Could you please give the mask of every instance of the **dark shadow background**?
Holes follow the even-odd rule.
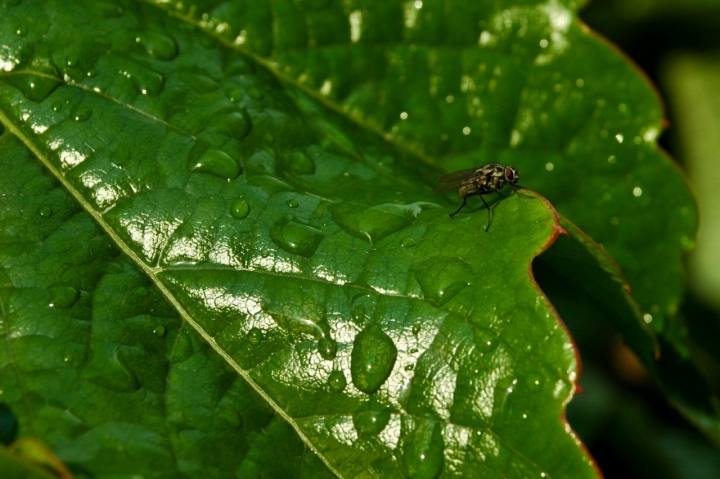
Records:
[[[581,393],[568,405],[567,418],[598,463],[606,478],[667,479],[720,479],[720,452],[683,418],[654,387],[647,373],[630,351],[625,348],[597,309],[579,293],[567,294],[570,286],[539,260],[533,266],[536,278],[566,323],[578,345],[582,359]],[[682,166],[685,162],[682,141],[676,130],[676,113],[667,99],[672,93],[664,90],[667,60],[672,56],[706,54],[716,56],[720,65],[720,0],[593,0],[581,11],[580,18],[593,30],[619,47],[648,75],[666,102],[666,115],[670,124],[658,142]],[[688,326],[691,338],[699,345],[701,368],[707,374],[715,391],[720,393],[720,368],[713,358],[703,361],[703,351],[720,351],[720,344],[706,344],[709,337],[720,338],[720,313],[689,289],[681,313]],[[704,203],[699,199],[701,211]]]

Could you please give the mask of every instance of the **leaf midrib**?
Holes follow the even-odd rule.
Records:
[[[90,204],[74,187],[55,166],[29,138],[8,117],[2,109],[0,109],[0,121],[4,124],[8,131],[20,139],[62,185],[113,241],[144,273],[160,291],[180,315],[182,319],[192,326],[210,346],[214,350],[274,409],[277,414],[290,424],[305,444],[312,449],[328,468],[332,472],[338,477],[342,477],[335,467],[316,449],[314,445],[292,418],[265,392],[244,369],[239,366],[227,352],[217,344],[215,340],[203,329],[183,307],[158,276],[154,270],[142,260],[104,220],[102,214],[93,208]]]

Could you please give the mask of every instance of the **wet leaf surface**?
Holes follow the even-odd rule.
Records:
[[[157,2],[188,23],[197,25],[219,40],[250,54],[277,74],[407,151],[411,151],[449,172],[493,162],[515,165],[521,171],[521,184],[546,196],[560,212],[601,246],[598,250],[585,241],[590,256],[610,255],[619,265],[632,290],[631,309],[611,311],[609,319],[623,335],[646,322],[661,338],[668,357],[677,357],[685,366],[681,369],[654,363],[655,378],[686,416],[708,434],[720,439],[720,410],[715,406],[698,409],[691,402],[709,403],[718,401],[703,385],[684,402],[671,397],[686,394],[682,384],[687,373],[705,383],[694,365],[687,327],[677,313],[683,294],[682,254],[694,247],[697,220],[696,206],[682,172],[655,144],[663,127],[662,110],[657,94],[638,70],[613,48],[594,36],[574,17],[583,2],[571,0],[534,1],[456,2],[421,1],[369,3],[353,2],[341,7],[332,2],[271,8],[213,0],[194,3],[195,11],[183,3]],[[640,357],[654,357],[656,341],[650,335],[631,341]],[[611,295],[618,298],[625,294],[620,286]],[[613,273],[601,281],[613,286]],[[628,300],[619,298],[618,308],[626,308]]]
[[[150,4],[126,2],[47,3],[5,2],[0,28],[0,105],[2,169],[3,320],[0,384],[20,420],[21,434],[41,436],[71,468],[101,477],[141,472],[166,477],[261,473],[284,478],[291,472],[322,476],[442,477],[469,473],[515,477],[598,477],[589,459],[560,417],[573,392],[578,369],[571,341],[529,273],[531,260],[554,240],[560,228],[554,209],[540,197],[524,197],[507,191],[490,202],[494,218],[487,234],[485,208],[476,200],[451,221],[458,200],[432,195],[435,179],[445,171],[492,161],[517,165],[525,185],[558,201],[561,211],[601,240],[634,279],[646,270],[625,265],[648,236],[647,226],[613,229],[586,208],[608,187],[613,201],[596,209],[641,218],[652,187],[660,177],[668,184],[668,234],[693,235],[694,214],[685,185],[666,160],[658,161],[654,143],[660,117],[646,86],[632,83],[611,103],[605,97],[614,74],[636,78],[623,58],[605,54],[607,77],[591,78],[572,56],[608,49],[579,30],[568,7],[556,2],[526,7],[461,5],[442,14],[431,1],[344,10],[333,2],[177,4],[172,16]],[[648,254],[677,258],[657,274],[671,288],[657,305],[664,313],[676,305],[681,238],[670,238]],[[486,95],[475,108],[462,68],[479,67]],[[630,167],[614,169],[606,150],[629,147]],[[602,156],[603,165],[591,170],[574,160]],[[641,302],[655,305],[655,289],[646,286]],[[527,62],[539,64],[537,75],[521,76]],[[615,140],[591,142],[600,127]],[[523,17],[540,28],[522,33]],[[577,181],[585,171],[593,174],[588,186]],[[636,176],[640,164],[651,164],[646,176]],[[286,441],[287,454],[275,449],[278,440]],[[144,460],[107,460],[127,454]]]

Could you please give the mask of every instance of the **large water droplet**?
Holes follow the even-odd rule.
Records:
[[[468,280],[472,275],[472,270],[467,263],[455,259],[447,258],[433,258],[419,265],[415,271],[415,276],[421,288],[426,299],[435,300],[440,306],[445,304],[469,284]]]
[[[338,370],[334,370],[328,377],[327,383],[330,389],[334,392],[340,392],[344,390],[347,384],[347,380],[343,372]]]
[[[368,394],[376,392],[389,376],[397,359],[397,349],[391,338],[376,324],[371,324],[360,332],[354,340],[351,358],[351,372],[353,384],[360,390]]]
[[[237,177],[241,173],[241,168],[238,162],[228,154],[220,150],[211,148],[204,151],[196,161],[191,162],[189,167],[190,171],[209,173],[226,179],[229,181]]]
[[[419,206],[409,205],[398,205],[388,203],[369,208],[359,216],[357,224],[359,232],[367,236],[374,244],[383,238],[400,230],[408,226],[417,215],[422,211]]]
[[[435,479],[440,475],[443,469],[444,455],[444,443],[441,431],[441,422],[430,419],[420,421],[416,429],[403,439],[402,450],[402,463],[409,477],[413,479]]]
[[[342,202],[331,206],[332,215],[335,222],[345,231],[357,237],[370,240],[372,242],[377,242],[383,238],[400,230],[410,225],[415,218],[420,214],[424,205],[429,203],[417,203],[409,205],[400,205],[388,203],[360,210],[357,204]]]
[[[253,345],[257,345],[261,343],[263,341],[264,337],[264,333],[259,328],[255,327],[252,327],[248,333],[248,341]]]
[[[273,225],[270,231],[271,238],[275,244],[287,252],[305,257],[309,257],[313,255],[324,236],[323,232],[310,226],[301,224],[293,220],[281,219]]]
[[[249,133],[251,129],[251,119],[245,110],[238,110],[218,116],[212,123],[211,129],[234,139],[241,140],[245,138]]]
[[[363,407],[353,415],[353,423],[357,431],[360,436],[375,436],[384,430],[390,419],[390,412],[375,401],[372,400],[363,405]]]
[[[244,219],[249,213],[250,208],[248,204],[245,200],[241,199],[237,199],[232,203],[231,208],[231,214],[233,218],[240,219]]]
[[[153,330],[153,334],[159,337],[164,337],[165,333],[166,335],[166,330],[165,326],[161,325],[157,325]]]
[[[289,164],[289,168],[293,173],[302,174],[311,174],[315,173],[315,165],[311,158],[304,153],[300,151],[294,151],[289,154],[288,158]]]
[[[286,205],[290,208],[294,209],[299,207],[299,203],[294,199],[291,199],[286,202]]]
[[[172,60],[178,55],[178,49],[176,43],[171,37],[160,33],[152,32],[145,32],[138,37],[136,41],[141,44],[150,55],[161,60]]]

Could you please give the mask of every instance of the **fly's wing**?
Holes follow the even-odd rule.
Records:
[[[440,178],[438,181],[447,181],[449,183],[433,191],[436,194],[455,189],[463,185],[468,185],[470,188],[469,194],[478,189],[483,187],[487,182],[487,177],[478,177],[476,174],[477,169],[473,169],[469,170],[465,170],[453,173]]]
[[[472,168],[470,169],[462,170],[451,173],[438,178],[437,182],[457,182],[456,187],[461,181],[476,175],[479,168]]]
[[[441,177],[436,181],[448,183],[435,190],[434,193],[436,194],[456,189],[468,180],[476,175],[478,168],[473,168],[457,171]]]
[[[432,193],[437,194],[452,190],[456,190],[464,181],[463,180],[459,180],[452,183],[447,184],[441,187],[434,190]]]

